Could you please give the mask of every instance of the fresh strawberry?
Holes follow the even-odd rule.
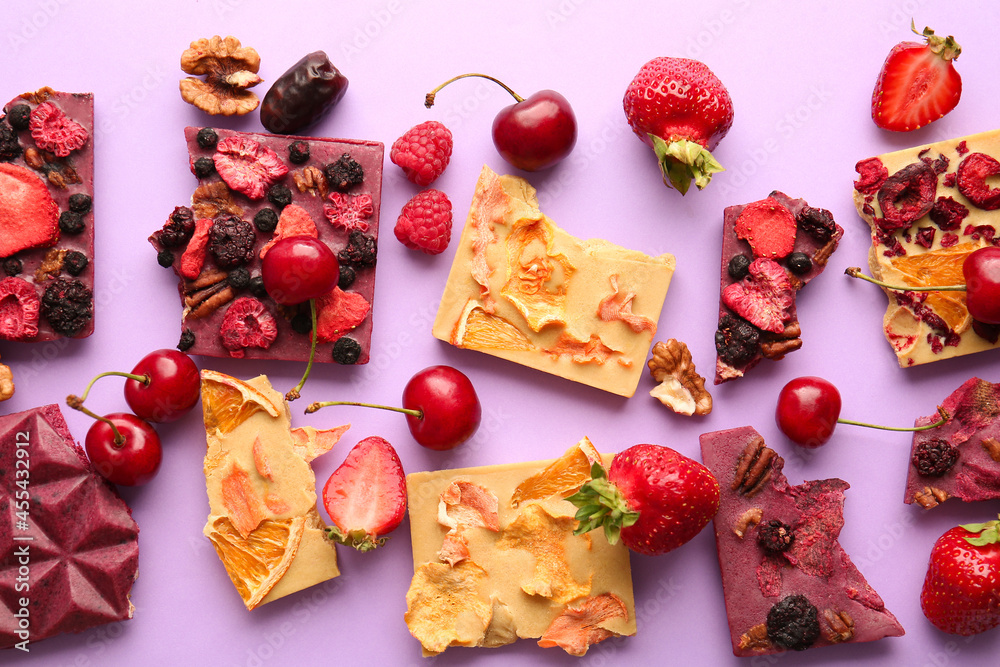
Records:
[[[995,520],[986,523],[957,526],[949,530],[937,540],[932,549],[928,569],[921,593],[921,606],[925,616],[939,629],[948,633],[966,636],[977,634],[1000,625],[1000,521]]]
[[[734,115],[732,102],[726,88],[707,66],[699,61],[681,58],[659,57],[646,63],[627,88],[624,98],[624,109],[629,124],[640,139],[654,148],[666,184],[685,194],[693,179],[699,190],[707,186],[713,174],[724,169],[710,153],[730,130]]]
[[[935,35],[933,30],[926,27],[921,35],[911,22],[913,32],[924,37],[924,42],[902,42],[893,47],[882,66],[872,97],[872,118],[877,126],[890,131],[908,131],[917,129],[944,116],[958,104],[962,90],[961,78],[952,62],[961,54],[961,48],[950,35],[946,38]]]
[[[718,481],[702,464],[667,447],[641,443],[616,454],[607,472],[598,462],[593,465],[591,480],[567,500],[580,508],[575,517],[580,523],[575,534],[581,534],[602,526],[609,543],[614,544],[620,539],[629,549],[647,555],[663,554],[688,542],[713,518],[718,508],[720,494]]]
[[[348,454],[343,464],[330,476],[323,489],[323,503],[334,525],[327,530],[330,538],[364,552],[382,545],[387,540],[384,536],[397,528],[406,514],[407,501],[404,474],[399,457],[390,443],[380,437],[372,436],[360,441]]]
[[[450,200],[443,192],[433,189],[427,189],[414,196],[404,206],[394,228],[394,233],[398,240],[408,248],[434,255],[441,253],[446,249],[450,241],[452,226],[452,208]]]
[[[442,123],[435,121],[426,121],[415,126],[406,132],[393,143],[390,153],[390,160],[402,168],[408,180],[420,186],[426,187],[441,175],[449,163],[453,148],[453,135]]]

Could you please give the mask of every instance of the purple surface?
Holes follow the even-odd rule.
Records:
[[[116,1],[94,6],[45,0],[9,7],[0,37],[5,63],[1,100],[43,86],[96,94],[97,329],[91,338],[36,345],[1,343],[0,356],[16,371],[17,395],[0,407],[4,414],[63,399],[101,370],[127,370],[149,350],[175,345],[180,313],[173,274],[159,267],[145,239],[193,189],[182,128],[204,124],[261,132],[258,115],[216,121],[180,100],[180,54],[194,38],[233,34],[262,55],[260,94],[305,53],[322,48],[352,82],[342,102],[308,134],[390,142],[419,121],[438,118],[456,135],[453,162],[435,186],[449,194],[461,223],[482,164],[511,173],[492,146],[489,125],[510,96],[486,81],[462,80],[438,94],[434,109],[423,108],[423,94],[455,74],[478,70],[501,77],[524,97],[546,87],[560,91],[573,103],[581,129],[576,149],[561,166],[528,179],[538,188],[543,211],[576,237],[599,237],[651,253],[673,252],[678,263],[655,338],[687,341],[701,373],[710,376],[714,355],[722,210],[761,198],[775,188],[831,210],[846,233],[827,270],[797,301],[805,346],[781,362],[759,366],[750,377],[712,389],[716,408],[706,419],[680,418],[644,394],[653,384],[644,378],[635,397],[624,399],[439,342],[429,332],[455,247],[433,258],[406,250],[390,233],[396,214],[417,189],[387,160],[371,363],[363,367],[316,366],[299,406],[321,397],[396,402],[408,377],[425,366],[445,362],[466,371],[484,399],[484,424],[475,439],[452,453],[427,452],[413,442],[400,416],[344,407],[294,417],[299,425],[355,424],[339,445],[314,465],[321,484],[358,440],[377,433],[395,444],[407,471],[548,458],[588,435],[602,451],[619,451],[637,442],[660,442],[696,458],[702,432],[752,424],[784,458],[790,483],[836,476],[849,482],[841,544],[907,630],[904,637],[777,658],[797,664],[977,664],[995,657],[1000,634],[955,639],[932,628],[919,611],[918,597],[931,545],[949,526],[995,516],[996,503],[949,503],[928,513],[901,503],[910,436],[842,426],[823,450],[804,452],[781,437],[771,417],[779,387],[798,375],[822,375],[840,387],[846,418],[907,426],[974,374],[995,382],[1000,356],[990,353],[902,370],[880,332],[886,299],[879,289],[842,277],[844,267],[865,264],[869,235],[851,200],[854,163],[873,154],[994,128],[998,9],[976,4],[821,2],[781,6],[738,0],[617,5],[561,0],[498,3],[302,2],[295,11],[257,0],[210,0],[144,6]],[[376,552],[360,555],[341,550],[341,578],[247,613],[202,531],[208,508],[202,474],[204,432],[197,415],[158,428],[165,446],[163,469],[148,487],[123,491],[142,530],[134,620],[32,645],[30,654],[4,653],[4,664],[71,665],[122,664],[314,664],[362,647],[375,664],[427,664],[402,621],[411,568],[407,526]],[[662,185],[652,152],[630,133],[620,106],[625,87],[644,62],[661,54],[701,58],[726,83],[735,105],[735,125],[714,153],[727,169],[705,190],[682,197]],[[658,663],[664,652],[691,664],[749,664],[732,656],[711,529],[677,552],[656,558],[632,557],[639,635],[594,647],[580,665]],[[893,44],[908,38],[911,13],[918,25],[956,36],[964,51],[957,64],[967,87],[957,110],[927,128],[902,136],[878,130],[869,118],[870,95],[881,64]],[[575,660],[527,641],[497,651],[451,649],[433,664],[572,664]],[[245,377],[266,372],[280,389],[293,386],[304,368],[300,363],[198,359],[200,365]],[[100,413],[125,409],[120,383],[108,378],[97,385],[87,403]],[[82,441],[90,420],[76,412],[66,416],[77,439]]]

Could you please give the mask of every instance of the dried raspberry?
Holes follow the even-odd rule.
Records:
[[[188,328],[185,328],[182,333],[176,347],[180,351],[185,352],[192,347],[196,341],[196,337],[192,330]]]
[[[304,141],[295,141],[289,145],[289,160],[294,164],[302,164],[308,161],[310,156],[310,148],[308,143]]]
[[[79,276],[86,268],[89,264],[89,259],[84,253],[77,251],[68,251],[63,259],[63,268],[72,276]]]
[[[29,125],[32,137],[39,148],[50,152],[59,157],[67,157],[71,152],[80,148],[89,140],[89,134],[83,126],[69,118],[63,111],[50,102],[44,102],[36,107],[31,114]]]
[[[796,229],[795,217],[775,199],[769,197],[746,205],[736,220],[735,229],[738,238],[748,241],[755,257],[765,257],[773,259],[785,258],[794,248]]]
[[[369,230],[369,223],[365,221],[374,214],[374,205],[372,197],[368,194],[354,196],[333,192],[329,197],[332,204],[324,204],[324,214],[331,224],[346,231],[358,230],[364,232]]]
[[[951,197],[945,197],[941,196],[936,200],[929,213],[930,219],[943,231],[951,231],[959,228],[963,219],[968,216],[969,212],[968,208]]]
[[[942,476],[956,464],[960,455],[959,450],[941,438],[934,438],[921,442],[916,448],[912,456],[912,463],[919,474],[927,476],[938,477]]]
[[[950,162],[949,158],[941,153],[937,159],[931,158],[925,155],[930,149],[926,149],[918,155],[920,160],[932,168],[937,175],[945,172]]]
[[[992,188],[986,179],[1000,175],[1000,163],[992,157],[982,153],[971,153],[960,162],[957,172],[957,185],[960,193],[976,206],[984,210],[995,210],[1000,207],[1000,188]]]
[[[833,237],[837,230],[836,222],[829,210],[807,206],[802,209],[796,217],[796,222],[799,228],[808,234],[819,243],[825,244]]]
[[[946,173],[942,181],[943,185],[947,187],[954,187],[957,182],[957,173],[953,172]]]
[[[965,140],[962,140],[956,147],[956,152],[960,155],[964,155],[968,153],[969,149]]]
[[[0,257],[8,257],[22,250],[53,246],[59,238],[59,209],[43,181],[31,171],[19,165],[0,163],[0,193],[4,202],[0,207]]]
[[[40,306],[40,301],[33,286],[23,279],[14,277],[6,277],[0,281],[0,339],[15,341],[31,339],[38,334],[38,322]]]
[[[338,258],[341,262],[352,265],[357,268],[361,268],[375,264],[377,257],[377,246],[375,237],[367,235],[359,230],[355,230],[350,232],[347,246],[338,253]]]
[[[794,534],[790,526],[776,519],[773,519],[765,523],[761,523],[758,529],[757,538],[758,543],[765,552],[772,555],[781,553],[788,550],[794,541]]]
[[[332,349],[332,358],[336,363],[344,365],[351,365],[356,364],[361,355],[362,349],[360,343],[350,337],[344,336],[337,340]]]
[[[14,258],[3,259],[2,266],[4,273],[8,276],[15,276],[21,274],[23,271],[23,265],[20,259]]]
[[[217,132],[213,128],[205,127],[199,130],[196,136],[196,141],[201,148],[210,148],[216,145],[219,139]]]
[[[396,238],[408,248],[432,255],[440,254],[446,249],[450,241],[452,226],[452,204],[444,193],[435,189],[427,189],[417,194],[405,204],[397,220],[394,230]]]
[[[261,301],[251,297],[241,297],[232,302],[227,310],[221,326],[220,333],[223,347],[228,351],[231,357],[242,359],[245,355],[245,348],[252,347],[268,349],[277,336],[276,320]]]
[[[318,230],[308,211],[297,205],[289,205],[282,211],[277,224],[274,235],[262,248],[259,255],[262,260],[272,246],[280,240],[284,238],[296,236],[307,236],[318,239]]]
[[[987,241],[992,241],[996,233],[996,229],[989,225],[978,225],[980,226],[967,225],[963,231],[963,235],[970,236],[974,240],[984,239]]]
[[[324,176],[329,186],[339,192],[346,192],[355,186],[361,184],[364,179],[364,172],[362,166],[347,153],[344,153],[337,161],[326,165],[323,170]]]
[[[209,218],[204,218],[196,221],[194,231],[182,256],[179,271],[182,277],[193,280],[201,273],[207,253],[207,248],[209,237],[209,233],[213,225],[213,220]]]
[[[216,260],[217,265],[224,269],[228,269],[244,265],[250,261],[253,257],[256,238],[252,224],[235,215],[230,215],[217,218],[211,228],[209,239],[209,248]]]
[[[292,194],[290,189],[285,185],[280,183],[271,186],[268,190],[267,195],[267,200],[280,210],[292,203]]]
[[[69,210],[79,213],[84,214],[90,211],[92,207],[92,198],[90,195],[83,193],[76,193],[69,197],[68,202]]]
[[[883,216],[879,223],[884,232],[889,232],[909,228],[914,222],[928,213],[934,204],[937,185],[937,176],[932,168],[922,162],[916,162],[905,167],[888,178],[878,192],[877,197]]]
[[[60,277],[46,288],[41,301],[41,311],[55,332],[68,337],[74,336],[91,320],[93,313],[93,296],[91,290],[77,279]]]
[[[195,223],[192,210],[186,207],[176,207],[161,230],[154,235],[161,245],[167,248],[179,247],[185,245],[190,240],[195,228]]]
[[[6,125],[0,124],[0,162],[9,162],[19,157],[23,150],[18,140],[16,132],[10,127]]]
[[[930,249],[933,245],[935,235],[937,230],[933,227],[925,227],[918,230],[915,237],[915,242],[921,246]]]
[[[751,360],[758,353],[760,342],[760,330],[745,320],[726,314],[720,318],[719,326],[715,336],[715,343],[718,356],[725,362],[734,366],[739,366]]]
[[[402,168],[408,180],[422,187],[428,186],[441,175],[449,163],[453,147],[452,133],[442,124],[436,121],[426,121],[415,126],[406,132],[393,143],[390,154],[391,161]]]
[[[794,304],[794,290],[784,269],[774,261],[764,258],[759,258],[750,264],[748,276],[742,281],[725,286],[722,295],[723,303],[734,312],[762,330],[778,333],[784,332],[785,324],[791,317],[790,309]]]
[[[772,607],[767,614],[766,626],[768,639],[780,648],[796,650],[804,650],[810,647],[820,636],[820,631],[817,608],[803,595],[792,595],[786,597]]]
[[[205,178],[215,172],[215,166],[214,162],[211,158],[202,156],[196,159],[191,164],[192,172],[199,178]]]
[[[875,194],[882,186],[888,176],[888,172],[881,160],[877,156],[857,162],[855,169],[861,177],[854,184],[855,189],[863,194]]]
[[[355,292],[345,292],[338,288],[334,288],[331,292],[316,299],[317,317],[317,332],[318,340],[324,342],[333,342],[358,326],[367,318],[371,307],[368,301],[361,295]]]
[[[10,108],[6,116],[6,120],[12,128],[18,131],[23,131],[29,129],[30,125],[31,107],[26,104],[19,104]]]
[[[277,225],[279,219],[278,215],[273,209],[267,208],[263,208],[256,213],[254,217],[254,224],[258,230],[264,233],[269,233],[274,231]]]
[[[245,136],[234,135],[218,142],[213,158],[219,175],[231,189],[237,191],[254,200],[262,199],[271,185],[287,173],[288,168],[274,151]]]

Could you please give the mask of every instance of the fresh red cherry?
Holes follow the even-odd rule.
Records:
[[[814,448],[825,444],[833,434],[841,409],[841,400],[840,393],[833,384],[819,377],[807,376],[794,379],[785,385],[779,394],[776,411],[776,421],[780,430],[795,443],[807,447]]]
[[[425,105],[429,108],[433,105],[436,93],[451,82],[464,77],[480,77],[488,79],[503,87],[516,100],[515,104],[503,108],[495,117],[492,127],[493,143],[500,154],[509,164],[526,171],[538,171],[555,165],[569,155],[575,145],[577,136],[577,125],[575,115],[569,103],[564,96],[552,90],[542,90],[526,98],[521,97],[505,84],[491,76],[471,73],[457,76],[439,86],[426,96]]]
[[[481,423],[481,406],[474,387],[467,376],[453,367],[438,364],[424,369],[413,376],[404,388],[402,399],[403,407],[397,407],[347,401],[316,402],[306,408],[306,413],[312,413],[323,407],[335,405],[350,405],[383,409],[405,413],[409,430],[419,444],[433,450],[448,450],[458,446],[473,436]]]
[[[147,483],[157,474],[162,458],[162,449],[159,437],[149,423],[129,413],[112,413],[95,422],[88,431],[85,440],[85,446],[88,456],[98,472],[112,483],[125,486],[137,486]]]
[[[126,380],[124,388],[125,399],[133,413],[140,418],[155,423],[174,421],[188,413],[198,401],[200,394],[200,380],[198,368],[188,355],[173,349],[161,349],[150,353],[141,359],[131,371],[132,377]]]
[[[327,245],[316,238],[308,236],[292,236],[277,241],[267,252],[262,260],[262,277],[266,291],[277,303],[285,305],[297,305],[328,293],[336,286],[339,278],[339,264],[335,255]]]

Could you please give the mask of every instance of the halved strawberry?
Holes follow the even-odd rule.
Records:
[[[952,62],[961,54],[961,48],[950,35],[946,38],[935,35],[933,30],[925,27],[923,33],[916,33],[915,25],[911,24],[913,32],[924,37],[924,42],[901,42],[894,47],[883,64],[872,97],[872,118],[880,128],[895,131],[908,131],[917,129],[944,116],[956,106],[961,96],[962,86],[961,78]]]
[[[14,164],[0,163],[0,257],[8,257],[24,249],[53,246],[59,239],[59,207],[53,199],[45,183],[31,170]]]
[[[406,512],[407,500],[403,468],[396,452],[390,443],[378,436],[371,436],[359,442],[348,454],[343,464],[330,476],[323,489],[323,503],[334,525],[327,530],[330,538],[364,552],[382,545],[387,540],[385,536],[399,526]]]

